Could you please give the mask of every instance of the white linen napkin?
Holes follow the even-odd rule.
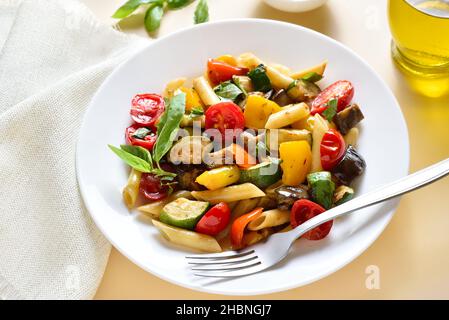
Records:
[[[98,22],[84,5],[72,0],[0,0],[0,299],[85,299],[92,298],[102,277],[110,250],[110,245],[97,229],[83,205],[78,189],[75,170],[75,150],[77,138],[83,115],[92,97],[99,86],[115,66],[148,43],[147,39],[122,34],[111,27]]]

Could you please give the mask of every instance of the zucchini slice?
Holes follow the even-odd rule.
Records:
[[[198,222],[207,210],[209,206],[209,202],[199,201],[195,201],[189,200],[185,198],[179,198],[164,206],[160,215],[159,220],[164,223],[185,229],[193,230]]]
[[[239,182],[244,183],[248,182],[253,184],[262,189],[264,189],[280,180],[282,177],[282,173],[279,164],[280,161],[277,159],[273,159],[273,161],[267,161],[251,167],[245,170],[240,170],[240,178]]]

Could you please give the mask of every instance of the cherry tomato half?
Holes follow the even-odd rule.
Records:
[[[245,121],[243,113],[237,105],[232,102],[220,102],[220,103],[210,106],[207,110],[205,114],[205,129],[218,129],[221,134],[223,139],[225,139],[225,135],[230,133],[225,130],[228,129],[234,129],[231,133],[239,130],[243,130],[245,125]]]
[[[321,163],[323,169],[329,171],[335,167],[341,160],[345,153],[345,142],[343,137],[337,130],[331,129],[325,133],[323,137],[320,145]]]
[[[154,94],[137,94],[133,99],[130,113],[132,118],[137,125],[155,128],[156,122],[165,110],[165,104],[164,100],[160,95]]]
[[[140,146],[149,150],[150,151],[152,150],[157,138],[157,136],[151,129],[137,126],[138,125],[132,125],[125,130],[125,136],[127,144],[135,146]],[[136,136],[136,130],[139,134],[139,131],[145,130],[146,128],[149,132],[141,138]]]
[[[168,186],[162,185],[161,181],[156,175],[149,173],[142,173],[141,180],[139,188],[140,193],[146,198],[153,201],[160,200],[168,196],[168,192],[169,190]]]
[[[224,62],[212,59],[208,59],[207,70],[209,80],[215,85],[225,81],[231,80],[233,75],[245,75],[249,72],[249,68],[242,68],[230,65]]]
[[[200,220],[197,224],[195,230],[196,232],[213,236],[217,235],[219,233],[226,228],[230,220],[231,212],[229,207],[225,202],[221,202],[209,209]]]
[[[290,218],[292,227],[295,228],[303,223],[308,220],[326,211],[323,207],[309,200],[304,199],[300,199],[295,202],[291,210],[291,214]],[[302,236],[309,240],[320,240],[328,235],[333,225],[333,221],[329,221],[309,231]]]
[[[344,80],[340,80],[331,85],[325,89],[312,101],[311,108],[311,114],[313,115],[317,113],[321,114],[325,110],[327,109],[327,105],[331,99],[338,99],[337,112],[341,111],[349,105],[354,95],[354,88],[351,82]]]

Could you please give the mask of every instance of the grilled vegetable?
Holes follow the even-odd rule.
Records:
[[[287,142],[281,143],[279,149],[280,157],[282,161],[281,166],[283,173],[282,180],[284,184],[292,186],[296,186],[303,182],[306,178],[307,173],[309,172],[311,167],[312,155],[310,145],[305,141],[291,141]]]
[[[334,201],[335,205],[339,205],[344,203],[354,198],[354,191],[352,188],[342,185],[335,190],[334,197]]]
[[[288,95],[284,89],[282,89],[278,91],[272,96],[272,100],[280,106],[282,107],[285,106],[295,103],[294,102]]]
[[[251,167],[246,170],[240,170],[240,178],[239,182],[244,183],[248,182],[252,183],[258,187],[263,189],[271,185],[277,181],[281,179],[282,175],[278,159],[274,159],[270,162],[264,162],[257,165]]]
[[[335,185],[331,178],[330,172],[324,171],[309,174],[307,177],[311,193],[311,197],[313,201],[319,204],[326,209],[331,209],[333,202],[333,196],[335,189]]]
[[[249,128],[258,129],[263,129],[267,121],[271,115],[282,110],[282,108],[274,102],[267,99],[261,96],[255,95],[249,95],[246,104],[244,113],[245,121],[245,126]]]
[[[209,206],[209,202],[199,201],[195,201],[189,200],[185,198],[179,198],[174,201],[167,204],[163,208],[159,218],[161,222],[174,226],[179,227],[185,229],[193,230],[198,222],[206,211]]]
[[[341,183],[345,185],[349,185],[355,178],[361,175],[364,171],[366,167],[366,163],[362,156],[358,153],[354,147],[350,145],[346,150],[345,154],[340,162],[336,165],[332,171],[334,175]]]
[[[188,165],[184,165],[180,166],[176,166],[177,179],[180,190],[181,189],[196,191],[204,190],[204,187],[196,182],[197,177],[201,175],[205,170],[202,166]]]
[[[317,97],[321,91],[317,85],[312,82],[306,81],[300,79],[298,80],[294,80],[287,89],[287,93],[289,97],[295,101],[299,102],[313,99]]]
[[[305,185],[300,185],[296,187],[288,186],[282,186],[275,189],[274,192],[276,199],[278,208],[282,210],[289,210],[293,206],[294,202],[300,199],[309,199],[308,191],[308,187]]]
[[[216,190],[227,186],[239,181],[240,176],[240,172],[237,166],[225,166],[203,172],[200,176],[197,177],[195,181],[200,184],[206,187],[210,190]]]
[[[364,119],[364,115],[357,104],[351,104],[350,106],[341,111],[337,113],[333,119],[333,121],[336,125],[341,134],[346,135],[351,128],[355,127],[358,123]]]

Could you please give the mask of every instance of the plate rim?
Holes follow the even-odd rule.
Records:
[[[269,19],[251,18],[239,18],[235,19],[226,19],[182,28],[174,32],[160,38],[154,40],[143,46],[114,68],[97,89],[83,115],[78,134],[76,146],[75,165],[77,182],[82,201],[91,218],[104,237],[123,255],[135,265],[149,273],[163,280],[178,286],[205,293],[230,296],[254,296],[277,293],[305,286],[318,281],[340,270],[356,259],[374,243],[384,231],[389,224],[395,213],[400,202],[401,198],[395,199],[389,201],[392,207],[387,214],[388,216],[383,224],[372,238],[374,239],[354,253],[353,257],[332,270],[319,276],[309,280],[289,285],[280,286],[273,289],[257,290],[257,293],[247,291],[245,292],[224,291],[211,288],[207,286],[197,286],[178,281],[167,276],[160,272],[153,270],[141,264],[128,254],[116,243],[98,220],[96,215],[92,213],[90,205],[85,199],[87,190],[81,185],[82,177],[80,167],[81,134],[91,110],[96,103],[98,97],[98,93],[102,91],[116,74],[126,67],[129,62],[153,46],[160,42],[197,29],[208,28],[212,26],[243,23],[268,24],[287,27],[311,34],[326,41],[331,42],[349,53],[370,71],[379,82],[388,94],[394,103],[394,107],[399,111],[400,123],[406,138],[405,151],[406,149],[404,172],[401,174],[404,176],[408,174],[410,169],[410,143],[407,123],[399,103],[393,92],[384,79],[357,53],[349,47],[334,39],[326,35],[312,29],[299,25],[287,22]]]

